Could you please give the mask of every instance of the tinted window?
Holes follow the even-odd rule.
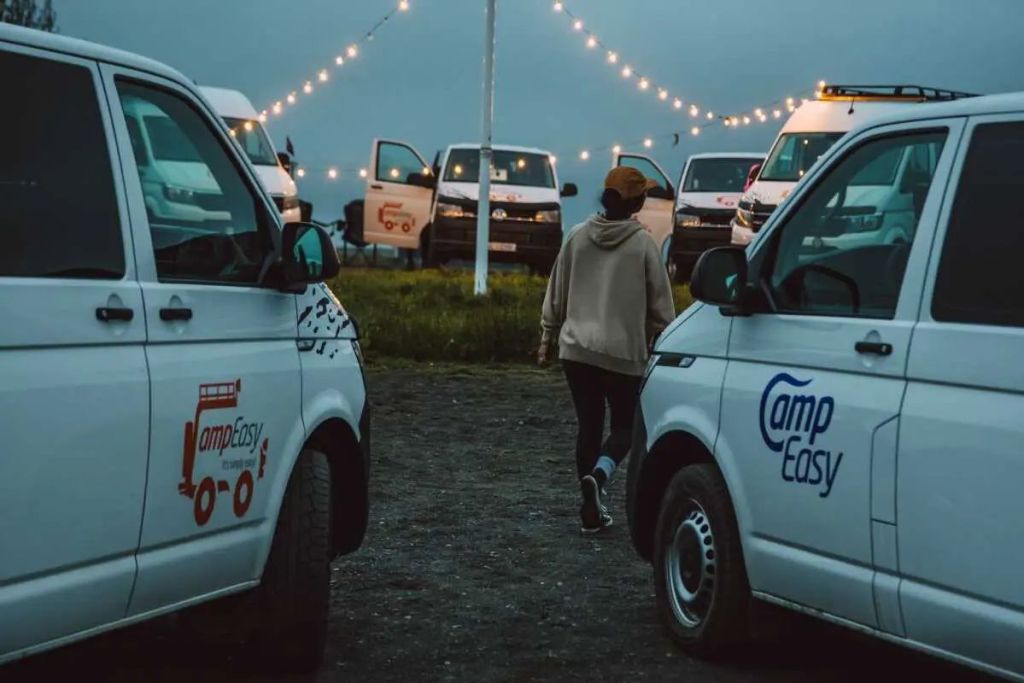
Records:
[[[409,175],[416,173],[423,173],[426,167],[425,163],[407,146],[390,143],[380,143],[379,147],[376,174],[376,180],[397,183],[406,183]]]
[[[0,107],[0,131],[4,132],[0,158],[0,276],[109,278],[114,279],[124,276],[124,252],[108,148],[92,75],[86,68],[0,51],[0,72],[10,77],[4,79],[4,106]]]
[[[647,179],[655,182],[666,189],[672,191],[671,185],[668,180],[664,175],[652,161],[644,157],[628,156],[621,156],[617,165],[635,168],[641,172]]]
[[[977,126],[974,131],[960,177],[940,261],[932,306],[933,318],[942,321],[1001,325],[1024,326],[1024,271],[1020,264],[1024,248],[1024,219],[1018,211],[1020,198],[1024,191],[1024,123],[996,123]]]
[[[695,159],[689,164],[682,191],[687,192],[724,192],[737,193],[742,192],[751,168],[759,162],[751,158],[706,158]]]
[[[167,92],[128,82],[118,82],[118,89],[136,160],[144,158],[147,162],[138,166],[155,253],[158,276],[163,281],[255,283],[272,248],[269,236],[270,220],[220,139],[205,119],[184,100]]]
[[[498,184],[533,187],[553,188],[555,184],[549,155],[505,150],[493,150],[491,181]],[[479,149],[458,148],[451,151],[447,161],[444,180],[448,181],[477,183],[479,179],[479,165],[480,153]]]
[[[895,312],[907,259],[935,169],[934,163],[917,166],[911,159],[938,160],[947,132],[937,131],[879,138],[864,143],[847,154],[812,188],[775,236],[774,265],[769,284],[777,312],[856,317],[891,318]],[[877,169],[895,166],[887,179]],[[871,185],[861,183],[866,175],[873,176]]]

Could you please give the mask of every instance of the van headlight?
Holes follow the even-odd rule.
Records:
[[[741,207],[737,208],[736,219],[737,224],[745,228],[753,228],[753,211]]]
[[[549,210],[542,210],[536,212],[534,220],[540,223],[561,223],[561,214],[559,209],[551,209]]]
[[[164,184],[163,191],[165,198],[171,202],[192,204],[195,203],[195,192],[189,189],[169,184]]]
[[[701,223],[701,217],[696,215],[680,212],[676,214],[676,227],[683,228],[693,228],[700,227]]]
[[[462,218],[468,215],[461,205],[439,202],[438,201],[436,214],[440,217],[447,218]]]

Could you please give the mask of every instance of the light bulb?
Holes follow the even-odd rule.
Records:
[[[327,172],[328,178],[333,180],[337,178],[338,176],[338,171],[334,168],[329,168],[328,173]]]
[[[335,62],[337,66],[342,66],[344,63],[344,57],[340,55],[335,58]]]
[[[751,121],[750,117],[748,116],[744,116],[742,120],[744,125],[749,125]]]
[[[347,48],[346,54],[350,58],[355,58],[358,54],[358,47],[353,44]]]
[[[294,93],[291,93],[286,97],[288,104],[295,104],[296,100],[296,97]]]
[[[826,86],[826,81],[821,79],[818,83],[818,89],[823,91]]]
[[[313,86],[311,82],[307,81],[303,86],[303,90],[305,94],[311,94],[313,91]]]
[[[407,11],[409,8],[409,1],[407,0],[400,0],[398,7],[399,11]]]
[[[632,75],[632,71],[631,67],[627,65],[623,67],[622,72],[621,70],[622,77],[627,78],[628,78]]]
[[[563,3],[561,2],[555,2],[553,5],[553,11],[558,12],[562,12],[563,10]]]
[[[649,81],[645,78],[641,78],[638,84],[638,87],[642,90],[647,90],[649,87]]]
[[[673,107],[678,110],[682,108],[683,104],[682,100],[678,98],[675,98],[673,102]]]
[[[663,89],[659,89],[658,96],[660,100],[664,101],[668,99],[668,93],[667,91]]]
[[[579,31],[583,29],[583,21],[578,19],[574,21],[573,26],[574,30]]]
[[[787,97],[786,100],[786,104],[789,105],[793,105],[794,103],[794,98],[792,97]]]
[[[691,117],[695,117],[699,115],[699,110],[697,106],[692,104],[689,110],[689,113]]]
[[[329,75],[326,69],[322,69],[318,74],[318,78],[320,82],[325,82],[329,79]]]
[[[399,178],[400,174],[400,170],[396,168],[392,168],[389,173],[390,177],[394,179],[395,179]]]
[[[708,120],[712,120],[714,119],[714,115],[712,111],[708,111],[707,113],[706,111],[706,117]]]
[[[252,121],[245,121],[243,125],[243,126],[246,131],[252,131],[254,127]]]
[[[781,117],[781,111],[778,109],[774,109],[772,113],[773,117],[773,118],[778,119]]]
[[[589,36],[587,40],[587,47],[592,49],[597,47],[597,39],[593,36]]]
[[[691,133],[694,137],[695,136],[699,135],[700,131],[700,127],[695,126],[691,128]]]
[[[615,155],[620,154],[623,148],[619,145],[617,144],[613,146],[612,150]]]
[[[235,129],[233,128],[228,130],[231,137],[237,137],[237,133]]]
[[[581,151],[579,156],[582,161],[586,161],[590,159],[590,155],[589,151],[585,150],[584,150],[582,151]]]
[[[758,108],[754,110],[754,112],[755,116],[759,117],[763,116],[763,112],[761,108]]]
[[[732,124],[732,122],[730,118],[725,118],[724,120],[724,124],[726,127],[730,127]]]
[[[557,156],[553,155],[549,155],[549,160],[551,164],[556,164],[557,162]]]
[[[273,108],[273,112],[278,115],[281,114],[282,110],[282,102],[278,101],[274,103]]]
[[[367,178],[368,174],[367,170],[364,168],[359,169],[359,174],[360,178]]]
[[[643,142],[643,146],[648,149],[652,148],[653,146],[653,140],[650,138],[645,138]]]
[[[260,113],[258,118],[261,123],[263,123],[267,121],[267,113],[265,110]]]
[[[296,173],[299,178],[301,178],[305,177],[305,170],[301,168],[299,168]]]
[[[618,61],[618,54],[612,51],[608,53],[608,62],[612,64],[616,64]]]

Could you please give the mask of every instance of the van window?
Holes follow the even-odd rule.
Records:
[[[406,184],[410,174],[422,174],[426,168],[424,163],[412,149],[404,145],[392,143],[382,142],[379,146],[376,173],[376,179],[379,181]]]
[[[777,312],[855,317],[891,318],[895,311],[907,261],[925,199],[931,185],[935,166],[916,168],[901,162],[904,172],[892,174],[884,183],[875,170],[916,154],[925,159],[937,159],[947,134],[945,130],[875,138],[857,147],[834,165],[801,201],[774,236],[772,267],[767,282]],[[859,183],[868,174],[875,174],[872,185],[865,187]]]
[[[555,182],[549,155],[508,150],[493,150],[491,182],[507,185],[548,188],[555,188]],[[477,183],[479,179],[479,164],[480,152],[478,148],[461,148],[451,150],[446,165],[444,180],[450,182],[466,182]]]
[[[981,124],[974,131],[960,177],[939,265],[932,306],[933,319],[940,321],[1024,327],[1024,277],[1019,263],[1024,251],[1024,220],[1018,212],[1018,203],[1024,191],[1024,169],[1021,164],[1024,153],[1024,122]]]
[[[278,159],[263,127],[259,121],[225,117],[225,122],[229,128],[232,135],[253,164],[257,165],[278,166]]]
[[[834,132],[817,132],[813,133],[788,133],[780,135],[763,167],[758,179],[766,181],[781,181],[796,182],[806,173],[819,157],[831,148],[833,144],[841,138],[844,133]]]
[[[221,283],[255,283],[272,248],[269,231],[271,222],[257,196],[246,183],[235,162],[207,121],[186,100],[162,90],[119,79],[118,92],[134,150],[140,149],[134,137],[139,136],[142,148],[151,151],[150,164],[138,167],[154,249],[158,276],[161,281],[183,281]]]
[[[748,158],[706,158],[692,160],[688,167],[682,190],[686,192],[706,192],[737,193],[742,192],[751,167],[758,163],[756,159]]]
[[[91,72],[85,67],[0,51],[0,73],[17,76],[5,79],[5,106],[0,107],[0,127],[4,139],[0,160],[0,276],[119,279],[125,274],[124,249],[108,145]]]

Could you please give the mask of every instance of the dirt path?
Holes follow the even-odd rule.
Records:
[[[574,421],[567,390],[556,372],[483,368],[422,367],[373,371],[370,380],[375,407],[371,526],[364,549],[335,563],[330,647],[325,665],[314,681],[503,681],[538,680],[853,681],[900,671],[947,680],[975,678],[964,670],[803,618],[779,618],[780,636],[741,655],[738,663],[716,665],[689,659],[673,648],[655,618],[651,569],[633,554],[625,525],[623,475],[610,488],[615,526],[597,538],[579,536],[572,450]],[[215,647],[197,653],[189,649],[173,619],[119,632],[0,671],[0,678],[51,676],[88,670],[88,680],[183,680],[266,679]]]

